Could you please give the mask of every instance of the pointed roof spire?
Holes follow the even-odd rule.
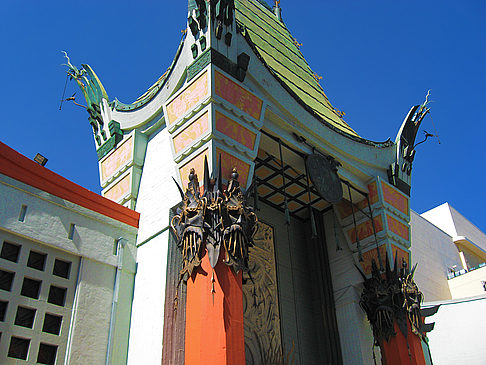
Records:
[[[275,0],[275,4],[272,10],[279,21],[282,21],[282,15],[281,17],[282,10],[279,5],[281,0]]]

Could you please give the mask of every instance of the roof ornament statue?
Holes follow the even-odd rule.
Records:
[[[82,64],[82,68],[78,68],[72,64],[66,51],[62,51],[66,60],[65,66],[68,68],[66,72],[69,78],[76,81],[82,92],[87,104],[86,108],[89,114],[89,118],[88,119],[93,130],[98,147],[108,138],[104,127],[106,119],[111,120],[109,116],[109,98],[104,88],[96,74],[90,66],[86,64]],[[66,100],[75,101],[74,95]]]
[[[426,115],[430,113],[429,100],[430,90],[428,90],[424,103],[412,107],[403,122],[395,142],[397,146],[396,158],[396,162],[389,167],[388,174],[389,182],[406,194],[410,195],[410,185],[412,168],[417,146],[423,143],[430,137],[439,137],[426,131],[425,132],[425,139],[419,143],[415,144],[417,134],[422,122]]]

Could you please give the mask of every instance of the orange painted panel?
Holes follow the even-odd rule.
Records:
[[[172,123],[184,115],[205,98],[208,94],[208,81],[207,72],[205,72],[180,94],[167,105],[167,115],[169,123]]]
[[[207,254],[203,259],[200,267],[187,282],[186,319],[185,342],[185,365],[211,364],[232,365],[245,365],[245,359],[243,313],[242,272],[235,274],[233,270],[222,262],[223,252],[222,250],[219,261],[214,270],[214,294],[212,290],[212,284],[211,280],[213,273]]]
[[[372,249],[363,253],[363,261],[361,262],[360,263],[363,270],[365,274],[369,274],[371,273],[372,265],[372,260],[375,260],[377,267],[380,267],[378,260],[378,253],[376,249]],[[379,246],[380,257],[383,265],[385,263],[386,253],[386,244],[382,244],[384,245]]]
[[[222,74],[216,71],[215,74],[215,94],[226,100],[259,121],[262,110],[263,101],[259,98]]]
[[[109,199],[116,202],[130,191],[130,178],[131,174],[128,174],[119,181],[112,187],[104,193],[104,196]]]
[[[134,138],[130,137],[125,141],[112,153],[101,163],[102,180],[105,180],[116,172],[124,165],[130,161],[133,157],[133,139]]]
[[[396,254],[397,256],[397,264],[400,268],[402,263],[403,260],[401,259],[404,259],[410,269],[410,264],[409,257],[410,257],[408,252],[394,245],[391,245],[393,258],[393,259],[390,260],[394,260]]]
[[[373,226],[371,220],[367,220],[359,225],[355,228],[354,227],[347,232],[349,238],[352,242],[356,242],[356,236],[361,240],[374,235]],[[374,217],[374,221],[375,227],[377,233],[383,230],[383,224],[381,215]],[[358,234],[355,233],[358,232]]]
[[[378,202],[379,198],[377,188],[377,184],[378,183],[374,182],[370,184],[369,183],[368,187],[370,204],[372,205],[377,202]]]
[[[179,170],[181,176],[181,180],[183,185],[182,187],[185,192],[189,182],[188,178],[191,168],[194,168],[198,178],[201,187],[203,183],[204,171],[204,158],[208,156],[208,150],[206,149],[198,155],[181,167]]]
[[[338,203],[336,205],[340,218],[344,219],[352,215],[352,208],[351,204],[348,200],[344,199],[343,199]],[[360,209],[368,213],[369,213],[368,203],[366,199],[364,199],[357,203],[354,203],[354,209],[355,215]]]
[[[194,121],[182,131],[173,138],[173,142],[175,151],[177,153],[181,151],[188,146],[195,140],[206,132],[207,132],[209,127],[208,120],[209,122],[208,113],[206,113]]]
[[[247,182],[249,175],[250,165],[246,163],[234,156],[221,149],[217,149],[217,159],[221,154],[221,158],[222,164],[221,162],[222,172],[223,178],[229,180],[231,177],[232,171],[236,166],[239,176],[238,182],[239,180],[241,187],[246,187]]]
[[[408,225],[406,225],[400,222],[396,219],[392,217],[389,215],[387,215],[387,219],[388,227],[391,231],[404,239],[408,241],[409,239],[409,229]]]
[[[216,130],[231,138],[239,143],[252,150],[254,149],[256,138],[256,134],[247,129],[223,114],[216,111]]]
[[[398,191],[398,190],[391,186],[383,182],[381,183],[382,187],[384,200],[391,205],[397,209],[401,212],[408,216],[409,214],[409,199]]]

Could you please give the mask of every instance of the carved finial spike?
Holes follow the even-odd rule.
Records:
[[[235,166],[232,171],[232,175],[231,176],[233,180],[238,180],[239,176],[238,171],[237,173],[237,169]]]
[[[209,171],[207,156],[205,156],[204,161],[204,180],[203,182],[205,191],[208,192],[210,191],[210,184],[211,186]]]
[[[188,178],[190,179],[188,180],[192,182],[194,179],[196,175],[195,174],[195,170],[196,169],[192,168],[191,167],[190,172]]]
[[[221,158],[221,154],[219,155],[218,168],[218,174],[216,178],[217,178],[218,182],[218,189],[220,192],[223,191],[222,186],[222,173]]]
[[[279,5],[280,4],[280,0],[276,0],[275,3],[274,8],[273,6],[273,11],[275,15],[279,21],[282,21],[282,17],[281,14],[282,10]]]

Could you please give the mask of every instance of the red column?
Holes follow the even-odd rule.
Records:
[[[382,357],[382,365],[426,365],[425,359],[420,337],[411,332],[410,325],[408,323],[408,334],[406,339],[395,322],[394,328],[397,335],[391,337],[388,341],[383,341],[380,345]]]
[[[203,259],[201,265],[187,282],[186,320],[185,341],[185,365],[245,365],[245,359],[243,313],[242,273],[236,274],[230,267],[223,263],[221,258],[225,255],[221,251],[219,261],[214,270],[214,294],[213,291],[212,272],[207,253]]]

